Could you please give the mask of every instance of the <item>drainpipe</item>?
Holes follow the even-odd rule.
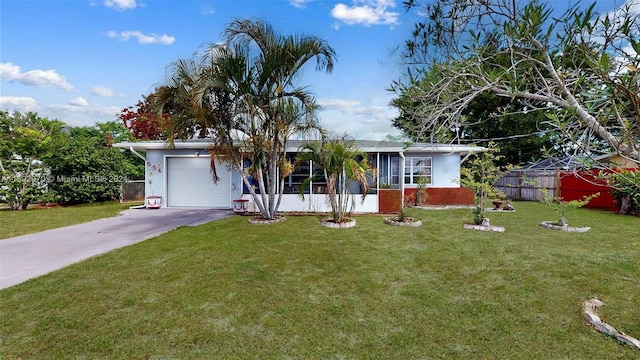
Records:
[[[146,165],[146,158],[143,156],[132,147],[134,146],[130,146],[129,149],[132,153],[133,153],[138,157],[144,161]]]
[[[404,207],[404,187],[405,157],[403,151],[400,151],[399,154],[401,161],[399,169],[399,179],[401,194],[401,207]]]
[[[146,162],[147,162],[145,157],[143,156],[131,146],[130,145],[129,149],[132,153],[138,157],[143,160],[143,163],[145,167],[146,167]],[[144,173],[145,179],[145,188],[144,192],[145,198],[146,199],[147,191],[147,185],[146,187],[147,179],[146,181],[147,173],[146,168],[145,169]],[[146,205],[146,201],[145,199],[145,207]],[[151,183],[149,186],[151,187]]]

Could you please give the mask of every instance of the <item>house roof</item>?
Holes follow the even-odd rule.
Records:
[[[547,158],[526,166],[519,170],[553,170],[558,169],[565,170],[592,169],[601,168],[603,163],[607,163],[617,154],[604,154],[590,157],[582,156],[570,155],[558,158],[554,157]]]
[[[471,153],[482,152],[487,149],[483,147],[470,145],[443,144],[435,143],[410,143],[387,141],[363,140],[356,140],[356,145],[361,151],[370,153],[377,152],[399,153],[404,152],[443,153],[457,153],[463,155]],[[137,151],[160,150],[171,149],[169,143],[165,141],[141,141],[139,142],[124,142],[113,144],[113,147],[125,149],[132,148]],[[211,146],[211,139],[192,139],[194,140],[180,141],[176,140],[174,143],[174,149],[202,149]],[[289,152],[296,152],[301,145],[310,140],[289,140],[286,151]]]
[[[544,170],[567,169],[575,169],[581,167],[581,163],[579,166],[576,156],[566,156],[560,158],[552,157],[538,161],[538,162],[525,166],[520,170]]]

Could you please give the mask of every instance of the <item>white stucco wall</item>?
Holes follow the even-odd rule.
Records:
[[[321,212],[330,212],[331,208],[327,201],[327,195],[323,194],[310,194],[305,195],[304,200],[298,195],[288,194],[283,194],[282,201],[279,210],[282,211],[298,211]],[[361,195],[355,194],[355,207],[353,210],[354,213],[365,213],[378,212],[378,198],[377,194],[368,194],[363,203]]]
[[[456,188],[460,187],[460,154],[448,154],[446,155],[434,155],[432,160],[433,172],[433,187],[452,188]]]
[[[150,150],[146,153],[145,176],[145,196],[163,196],[165,190],[164,181],[164,165],[165,167],[164,154],[167,151],[158,151]]]
[[[456,188],[460,187],[460,155],[456,153],[454,154],[436,154],[414,153],[405,153],[405,157],[432,157],[432,183],[429,187],[446,188]],[[405,184],[405,188],[414,188],[418,185]]]

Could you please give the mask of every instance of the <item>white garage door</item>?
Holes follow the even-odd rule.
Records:
[[[222,165],[217,166],[217,174],[220,179],[215,185],[213,181],[213,175],[210,169],[210,157],[167,157],[167,205],[170,207],[193,207],[226,208],[230,208],[231,186],[231,176],[230,171],[226,166]]]

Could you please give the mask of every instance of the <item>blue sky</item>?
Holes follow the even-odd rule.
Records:
[[[392,49],[403,44],[409,37],[418,16],[415,12],[406,13],[400,0],[351,0],[333,1],[311,0],[228,0],[224,1],[188,0],[3,0],[0,4],[0,108],[5,110],[32,111],[51,119],[57,119],[75,127],[116,120],[120,109],[136,104],[143,94],[148,94],[165,79],[167,65],[176,60],[191,57],[202,44],[218,42],[225,26],[235,18],[259,18],[270,23],[281,34],[311,34],[325,39],[337,52],[337,61],[332,74],[316,72],[311,64],[305,70],[299,84],[308,86],[324,109],[318,114],[322,124],[331,131],[350,134],[358,139],[381,139],[390,134],[398,134],[390,124],[397,112],[387,105],[393,96],[385,90],[404,70],[390,54]],[[597,6],[603,10],[621,5],[624,0],[601,0]]]

